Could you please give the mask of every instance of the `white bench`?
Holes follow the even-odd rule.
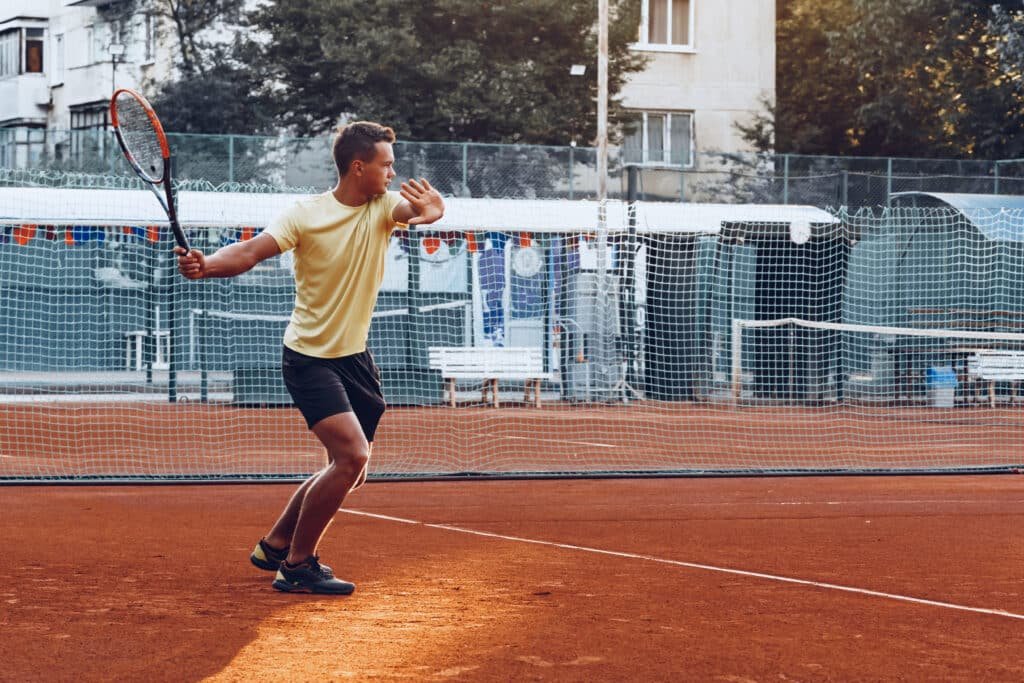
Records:
[[[170,332],[166,330],[156,330],[151,332],[146,330],[131,330],[123,333],[125,340],[125,369],[140,371],[146,368],[143,359],[143,346],[145,338],[153,336],[155,340],[155,356],[151,366],[153,370],[165,370],[169,369],[170,349]]]
[[[449,347],[429,347],[429,366],[441,372],[450,405],[456,406],[455,388],[456,380],[483,380],[482,397],[486,403],[490,392],[490,404],[499,408],[498,385],[499,380],[525,381],[525,401],[540,408],[540,383],[551,375],[543,371],[543,351],[539,348],[522,347],[504,348]]]
[[[968,357],[967,372],[969,379],[988,380],[990,401],[992,407],[996,406],[996,395],[995,388],[996,382],[1009,382],[1011,386],[1011,401],[1016,398],[1016,383],[1024,379],[1024,352],[1010,351],[983,351]]]

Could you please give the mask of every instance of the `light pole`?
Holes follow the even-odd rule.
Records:
[[[109,48],[109,52],[112,62],[112,94],[116,89],[116,68],[118,61],[125,53],[126,48],[124,44],[118,43],[112,43]]]
[[[608,0],[598,0],[598,66],[597,137],[598,201],[603,203],[606,199],[607,193],[608,151],[608,135],[607,131],[608,119],[608,17],[609,5]]]

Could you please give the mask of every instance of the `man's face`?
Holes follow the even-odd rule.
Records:
[[[363,162],[361,167],[360,186],[368,195],[377,195],[384,194],[387,190],[390,182],[396,175],[393,169],[394,161],[394,156],[391,143],[378,141],[375,145],[374,155],[370,160]]]

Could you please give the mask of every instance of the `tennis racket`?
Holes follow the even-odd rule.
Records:
[[[123,88],[115,91],[111,99],[110,110],[112,124],[117,140],[128,163],[154,194],[167,215],[176,243],[188,253],[191,249],[187,238],[178,221],[172,185],[170,149],[162,126],[153,108],[141,94],[130,89]],[[157,188],[163,185],[163,193]]]

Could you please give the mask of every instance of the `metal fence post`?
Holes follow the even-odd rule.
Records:
[[[468,197],[470,195],[468,185],[468,143],[462,143],[462,191],[463,195]]]
[[[996,160],[994,163],[994,171],[993,190],[993,194],[999,194],[1000,190],[1000,177],[999,173],[1000,165],[1000,160]]]
[[[887,160],[887,173],[886,196],[886,207],[891,206],[892,184],[893,160],[890,156]]]
[[[234,156],[235,152],[234,147],[234,135],[228,135],[228,182],[234,182],[235,177],[234,166]]]
[[[788,204],[789,188],[788,186],[789,182],[789,154],[783,155],[784,159],[783,198],[783,204]]]
[[[568,197],[570,200],[574,199],[574,157],[575,145],[571,145],[569,148],[568,181]]]
[[[849,179],[849,170],[842,170],[842,206],[845,207],[849,205],[848,185]]]

